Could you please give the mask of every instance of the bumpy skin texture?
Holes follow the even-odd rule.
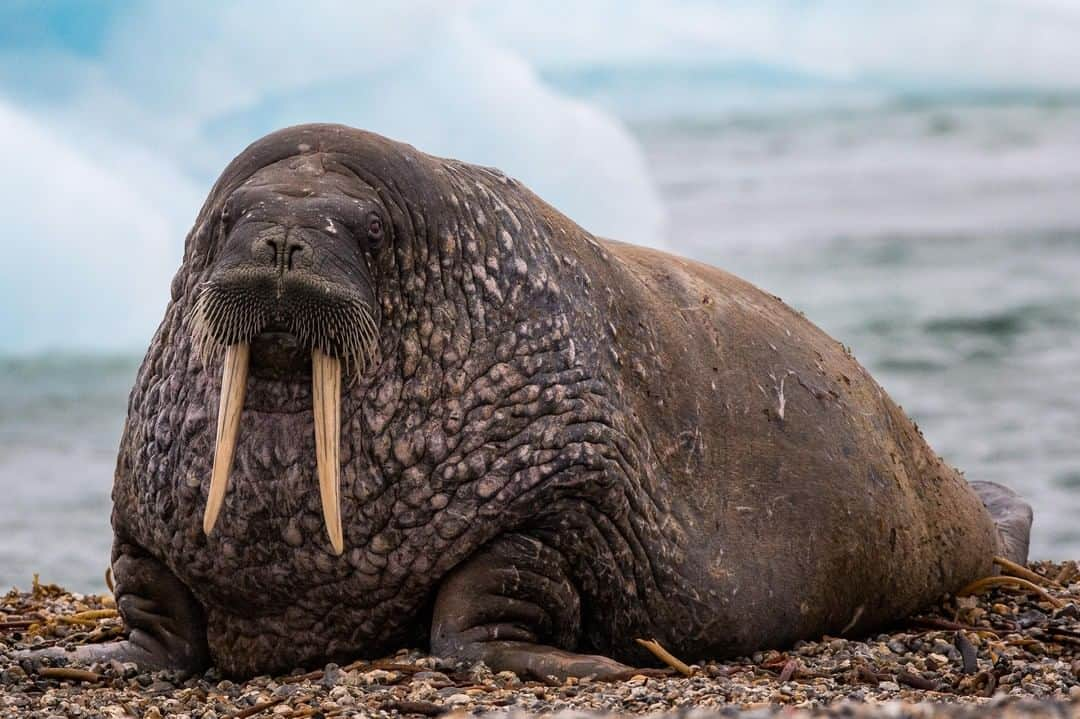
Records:
[[[132,392],[113,491],[117,560],[132,546],[166,566],[202,604],[211,659],[229,673],[252,675],[426,643],[437,593],[454,570],[476,556],[508,556],[505,542],[534,543],[558,576],[537,579],[564,601],[567,617],[550,617],[530,636],[538,642],[633,663],[650,661],[632,639],[652,636],[685,660],[739,653],[827,633],[860,632],[910,612],[990,570],[998,539],[990,516],[965,481],[934,454],[909,420],[843,347],[778,299],[720,270],[656,251],[595,238],[513,180],[494,170],[430,156],[376,135],[340,126],[312,125],[285,129],[256,142],[231,163],[213,189],[189,237],[164,320],[153,340]],[[252,373],[231,482],[218,525],[208,538],[201,529],[213,454],[221,359],[205,364],[192,344],[191,309],[227,241],[221,208],[243,182],[275,162],[302,185],[312,173],[327,172],[374,190],[393,227],[385,245],[365,255],[379,312],[379,346],[375,365],[346,384],[342,405],[341,492],[346,552],[331,554],[318,502],[309,379],[279,382]],[[454,652],[455,641],[439,635],[435,644]]]

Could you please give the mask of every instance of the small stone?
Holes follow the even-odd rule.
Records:
[[[435,688],[443,688],[454,684],[445,673],[436,671],[421,671],[413,675],[414,680],[420,682],[426,682]]]
[[[883,681],[878,683],[878,688],[884,691],[900,691],[900,686],[896,682],[890,681]]]
[[[469,678],[475,683],[483,683],[490,680],[493,676],[493,674],[490,669],[485,663],[481,661],[473,665],[469,670]]]
[[[0,672],[0,682],[7,684],[14,684],[26,679],[27,674],[20,666],[16,665]]]
[[[1080,685],[1074,685],[1070,688],[1068,693],[1071,700],[1080,700]]]
[[[495,682],[500,686],[510,688],[520,687],[522,683],[518,675],[510,671],[503,671],[496,674],[494,677]]]
[[[1054,618],[1080,619],[1080,605],[1074,603],[1070,603],[1056,610],[1054,614]]]
[[[357,678],[360,684],[366,685],[383,684],[389,683],[391,680],[395,680],[399,677],[396,672],[392,673],[385,670],[377,669],[366,672],[359,673]]]
[[[939,639],[934,641],[931,652],[941,655],[947,655],[949,650],[953,645],[950,643]]]
[[[457,706],[470,703],[471,699],[467,694],[461,693],[456,693],[446,698],[446,704],[453,706]]]
[[[332,688],[340,683],[344,674],[338,665],[334,663],[328,663],[325,668],[323,676],[320,682],[325,688]]]
[[[1041,626],[1047,621],[1047,617],[1043,612],[1036,610],[1028,610],[1018,615],[1015,620],[1021,629],[1025,629],[1036,626]]]

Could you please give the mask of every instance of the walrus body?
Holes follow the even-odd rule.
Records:
[[[146,664],[199,668],[211,661],[235,675],[272,672],[429,643],[433,652],[536,675],[612,675],[650,659],[633,639],[653,638],[686,660],[734,655],[829,633],[859,633],[902,616],[991,571],[993,554],[1024,554],[1030,513],[1007,491],[992,487],[1014,524],[999,527],[971,486],[933,453],[910,421],[844,348],[778,299],[720,270],[653,250],[596,239],[511,179],[493,170],[435,158],[373,134],[338,126],[314,125],[284,129],[253,144],[224,171],[190,235],[170,303],[133,388],[113,491],[117,592],[132,638],[82,655],[133,658]],[[327,536],[332,508],[314,477],[324,475],[313,429],[312,362],[344,360],[339,458],[341,553]],[[222,373],[221,347],[250,347],[250,371],[221,518],[203,525],[215,452],[222,454],[217,415]],[[320,313],[324,297],[349,299],[377,329],[376,341],[347,349]]]

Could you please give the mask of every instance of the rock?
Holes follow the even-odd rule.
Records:
[[[413,675],[414,681],[420,681],[427,682],[436,689],[451,686],[454,684],[446,674],[438,671],[421,671]]]
[[[7,685],[18,683],[26,679],[27,675],[26,671],[19,665],[15,665],[0,672],[0,683]]]
[[[323,676],[320,682],[325,688],[332,688],[341,682],[344,674],[338,665],[334,663],[330,663],[325,666]]]

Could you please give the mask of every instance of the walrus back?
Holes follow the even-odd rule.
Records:
[[[633,360],[624,364],[622,382],[636,390],[626,393],[648,430],[667,475],[673,507],[683,525],[697,529],[689,564],[700,585],[721,598],[733,620],[734,644],[751,648],[824,632],[858,631],[907,614],[968,582],[990,573],[999,538],[991,517],[968,483],[931,450],[914,424],[851,355],[849,351],[779,299],[721,270],[657,251],[608,241],[622,276],[617,284],[626,289],[612,310],[618,346]],[[765,603],[773,608],[768,614],[755,609]]]

